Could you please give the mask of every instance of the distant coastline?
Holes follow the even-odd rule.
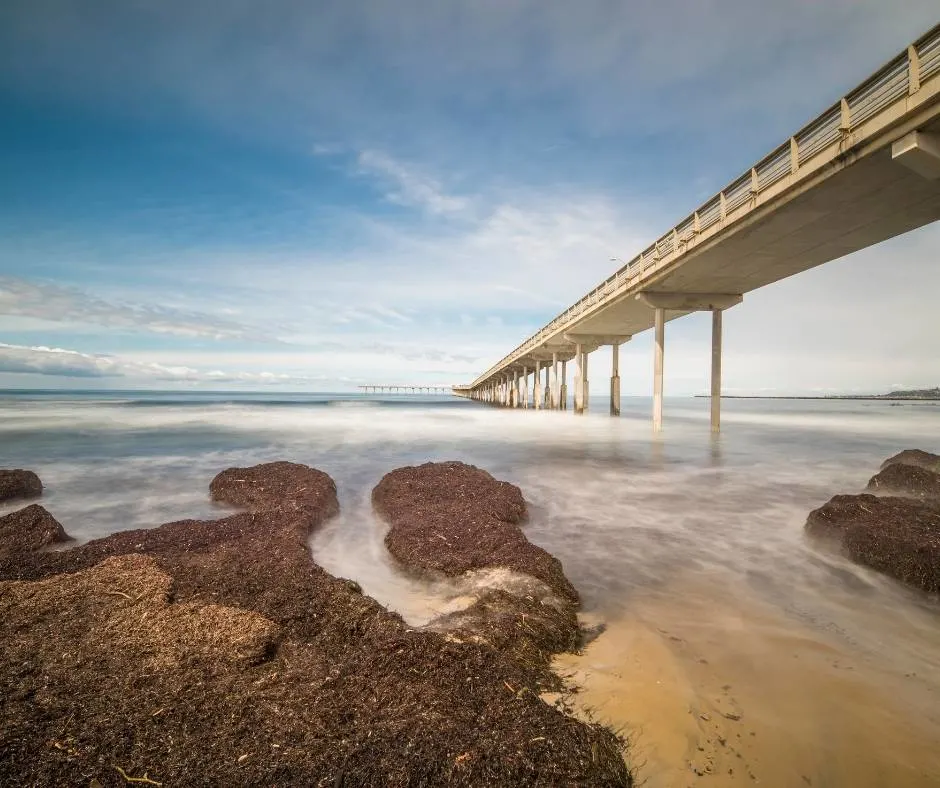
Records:
[[[940,401],[940,386],[930,389],[920,389],[892,391],[886,394],[866,395],[826,395],[820,396],[800,395],[722,395],[722,399],[774,399],[797,400],[850,400],[873,401]],[[694,395],[698,398],[709,398],[709,395]]]

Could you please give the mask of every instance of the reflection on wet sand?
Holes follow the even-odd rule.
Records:
[[[628,613],[608,623],[607,630],[580,655],[559,655],[554,666],[581,690],[568,698],[579,712],[622,728],[631,741],[630,760],[649,788],[702,785],[837,786],[935,786],[940,784],[940,701],[932,685],[911,674],[891,674],[846,650],[838,641],[791,618],[774,607],[713,583],[683,581],[664,591],[634,597]]]

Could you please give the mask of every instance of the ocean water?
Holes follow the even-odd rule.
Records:
[[[123,529],[149,527],[175,519],[220,516],[206,494],[211,477],[226,467],[286,458],[328,471],[338,485],[342,513],[311,538],[313,556],[332,573],[356,579],[366,592],[418,625],[474,591],[474,583],[501,582],[489,576],[461,582],[411,577],[397,569],[383,548],[384,526],[371,513],[370,491],[386,471],[431,460],[462,460],[520,486],[531,510],[526,535],[559,558],[582,597],[585,612],[615,622],[653,597],[679,608],[695,593],[697,626],[705,609],[723,617],[743,599],[774,610],[775,625],[837,650],[870,685],[903,678],[906,709],[930,730],[940,732],[940,603],[807,543],[801,531],[808,512],[838,493],[860,491],[884,458],[908,447],[940,452],[940,404],[859,401],[725,400],[722,434],[715,438],[709,433],[707,399],[666,399],[664,433],[651,434],[649,399],[624,397],[622,417],[609,418],[605,398],[592,399],[590,413],[506,410],[445,396],[268,395],[116,392],[101,393],[0,393],[0,467],[27,467],[39,473],[46,487],[43,503],[73,536],[83,541]],[[722,589],[711,604],[710,589]]]

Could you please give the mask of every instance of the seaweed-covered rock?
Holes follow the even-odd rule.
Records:
[[[932,593],[940,592],[940,505],[899,497],[884,497],[863,494],[859,495],[837,495],[824,505],[810,513],[805,530],[810,536],[837,543],[848,558]]]
[[[335,490],[329,478],[308,468],[278,464],[226,471],[213,482],[213,497],[250,509],[216,521],[182,521],[153,529],[119,533],[66,551],[25,553],[1,559],[0,592],[0,785],[127,785],[128,778],[165,784],[362,786],[463,785],[631,785],[618,740],[609,730],[572,719],[539,699],[533,671],[494,647],[430,631],[416,631],[347,582],[329,575],[312,560],[306,543],[309,532],[336,510]]]
[[[400,468],[384,476],[373,491],[372,498],[376,510],[391,526],[384,541],[390,552],[410,569],[435,570],[452,576],[487,567],[502,567],[537,578],[561,598],[577,603],[578,595],[564,574],[560,562],[544,550],[530,543],[518,525],[527,512],[520,489],[509,483],[498,481],[484,470],[458,462],[443,462]]]
[[[582,637],[576,614],[578,595],[565,576],[560,561],[527,540],[518,524],[527,513],[520,489],[497,480],[483,470],[456,461],[401,468],[384,476],[373,492],[374,507],[391,525],[384,541],[391,553],[407,567],[420,572],[437,571],[450,575],[472,577],[480,592],[467,608],[438,618],[429,625],[501,650],[532,672],[541,689],[561,689],[561,682],[549,668],[551,654],[577,649]],[[501,582],[480,582],[480,575],[501,575]]]
[[[42,495],[43,487],[40,479],[37,474],[32,471],[20,469],[0,469],[0,503],[10,500],[36,498]]]
[[[300,464],[283,461],[278,461],[245,468],[230,468],[218,474],[210,483],[210,495],[215,500],[255,511],[265,511],[287,509],[312,511],[322,518],[334,516],[339,510],[335,484],[329,475],[319,470]]]
[[[893,464],[901,464],[917,466],[936,473],[940,473],[940,455],[917,449],[907,449],[885,460],[881,466],[881,471]]]
[[[915,497],[919,499],[940,499],[940,473],[933,472],[924,467],[902,463],[892,463],[871,478],[866,488],[875,491],[893,493]]]
[[[53,544],[66,542],[71,540],[59,523],[42,505],[32,504],[24,508],[0,517],[0,557],[36,551]]]

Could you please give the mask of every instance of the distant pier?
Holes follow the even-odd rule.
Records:
[[[399,394],[437,394],[444,395],[453,393],[453,388],[450,386],[425,386],[389,385],[374,384],[376,385],[361,385],[357,387],[362,392],[368,394],[386,393]]]

